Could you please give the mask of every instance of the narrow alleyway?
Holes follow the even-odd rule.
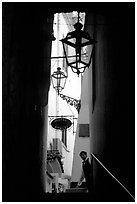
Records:
[[[135,58],[134,54],[135,38],[135,2],[118,3],[92,2],[37,2],[37,4],[33,4],[29,2],[14,3],[2,2],[2,115],[2,202],[65,202],[86,202],[89,198],[91,202],[134,202],[135,194],[135,102],[134,94],[135,80]],[[52,41],[56,42],[53,30],[54,20],[55,13],[62,13],[66,17],[65,13],[70,13],[75,11],[85,12],[85,18],[84,29],[93,38],[97,41],[92,51],[90,67],[85,72],[82,76],[80,81],[81,87],[77,94],[71,95],[64,91],[61,96],[69,97],[80,101],[80,110],[72,122],[78,120],[76,128],[68,129],[67,133],[62,131],[59,136],[63,144],[62,158],[58,153],[49,159],[49,167],[47,164],[49,150],[57,150],[57,145],[61,150],[59,140],[49,140],[49,149],[47,148],[48,138],[48,129],[49,117],[48,113],[49,103],[49,93],[51,81],[51,74],[57,69],[56,64],[51,64],[51,55]],[[86,188],[74,188],[75,186],[70,185],[65,193],[56,193],[53,188],[55,183],[53,176],[49,173],[54,173],[57,168],[63,177],[59,178],[64,185],[78,182],[81,169],[81,160],[78,153],[82,150],[86,150],[89,154],[93,153],[95,157],[93,161],[93,196],[86,192]],[[56,114],[50,116],[64,116],[71,111],[65,100],[59,96],[59,100],[57,104],[60,109],[60,115]],[[70,87],[70,81],[67,81],[68,90],[74,91],[74,86]],[[64,114],[64,108],[63,103],[67,104],[68,112]],[[67,21],[68,28],[72,27],[72,23]],[[73,76],[69,75],[70,67],[68,67],[68,74],[71,81]],[[74,162],[70,166],[70,159],[73,157]],[[90,56],[88,51],[85,49],[82,51]],[[59,164],[64,167],[64,171],[59,168]],[[65,59],[62,65],[66,68]],[[74,155],[70,146],[74,147]],[[54,160],[58,157],[55,167]],[[48,183],[51,190],[47,191]],[[72,175],[69,173],[72,165]],[[110,173],[103,167],[103,165],[108,169]],[[56,106],[51,106],[52,111]],[[69,114],[69,116],[75,116],[75,114]],[[67,52],[70,59],[71,58],[69,52]],[[82,52],[79,58],[84,55]],[[78,85],[77,80],[74,84]],[[64,183],[68,178],[68,182]],[[72,135],[75,134],[76,138]]]

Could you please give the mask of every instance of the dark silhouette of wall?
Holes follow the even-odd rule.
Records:
[[[3,169],[3,201],[33,201],[41,199],[42,190],[41,173],[41,168],[42,158],[40,157],[42,145],[41,142],[42,138],[43,120],[43,107],[48,103],[48,92],[50,81],[50,56],[52,29],[52,25],[53,15],[44,10],[40,7],[34,5],[18,3],[3,3],[3,81],[3,99],[2,107],[3,111],[2,124],[3,135],[2,139],[3,161],[2,165]]]
[[[128,4],[120,5],[111,10],[108,7],[109,11],[103,14],[99,12],[94,13],[94,26],[93,31],[96,41],[93,68],[93,79],[94,81],[93,86],[94,106],[93,113],[91,113],[91,133],[92,138],[91,147],[92,153],[94,153],[118,180],[131,192],[134,197],[135,193],[134,191],[135,187],[135,156],[134,109],[134,34],[134,4]],[[119,185],[116,181],[114,183],[111,176],[108,175],[95,161],[94,166],[94,189],[97,201],[134,201]],[[90,18],[88,18],[87,25],[90,21]]]

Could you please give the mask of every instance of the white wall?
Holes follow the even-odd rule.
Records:
[[[79,124],[89,124],[89,98],[88,91],[89,93],[88,86],[88,78],[89,70],[87,69],[84,74],[82,82],[81,100],[81,109],[78,117],[78,121],[77,132],[75,142],[74,151],[73,160],[72,175],[71,182],[78,182],[81,174],[81,165],[82,161],[79,155],[80,151],[84,150],[85,151],[87,152],[89,157],[90,157],[90,137],[79,137]]]

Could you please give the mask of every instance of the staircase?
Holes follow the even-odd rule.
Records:
[[[87,193],[87,189],[85,188],[68,188],[70,189],[66,189],[65,193]]]

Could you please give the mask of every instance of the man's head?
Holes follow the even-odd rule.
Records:
[[[83,161],[84,160],[87,158],[87,152],[85,151],[81,151],[80,154],[79,154]]]

